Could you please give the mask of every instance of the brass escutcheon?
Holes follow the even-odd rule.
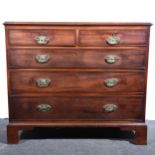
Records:
[[[118,45],[120,42],[120,38],[117,36],[113,34],[113,35],[106,38],[106,42],[110,45]]]
[[[120,59],[119,56],[115,55],[108,55],[105,57],[105,61],[110,64],[114,64],[115,63]]]
[[[117,111],[115,110],[119,107],[115,104],[107,104],[103,106],[104,111],[106,112],[110,112]]]
[[[45,112],[51,110],[51,106],[47,104],[40,104],[37,106],[37,110],[41,112]]]
[[[36,42],[41,45],[44,45],[48,43],[49,39],[47,36],[39,36],[35,37]]]
[[[113,87],[117,85],[119,81],[117,78],[109,78],[111,79],[106,79],[104,82],[105,86],[108,87]]]
[[[45,55],[37,55],[35,58],[35,60],[39,63],[44,63],[48,62],[49,58],[49,56],[44,54]]]
[[[37,79],[35,80],[38,87],[43,88],[45,88],[49,86],[51,82],[51,80],[49,79],[39,78],[41,79]]]

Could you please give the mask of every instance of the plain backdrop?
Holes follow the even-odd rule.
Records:
[[[7,89],[6,64],[5,40],[5,36],[3,23],[6,21],[46,21],[51,22],[55,21],[66,22],[80,21],[87,22],[143,22],[148,22],[155,23],[155,0],[0,0],[0,118],[8,117]],[[155,120],[155,26],[152,26],[151,30],[150,47],[149,63],[147,99],[146,115],[146,119]]]

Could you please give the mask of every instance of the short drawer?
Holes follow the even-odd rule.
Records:
[[[97,30],[81,30],[79,33],[79,45],[84,46],[119,46],[127,46],[146,45],[147,41],[147,35],[146,31],[142,30],[129,30],[125,28],[122,30],[116,30],[118,29],[110,30],[103,30],[105,29]]]
[[[12,120],[30,120],[55,119],[92,119],[115,120],[134,120],[139,119],[139,120],[143,119],[144,113],[143,115],[144,107],[144,98],[140,96],[132,97],[134,96],[118,96],[90,97],[76,97],[78,96],[70,97],[63,97],[65,96],[57,97],[50,97],[46,96],[44,97],[12,97],[10,105],[10,116]]]
[[[42,46],[40,45],[49,46],[75,46],[76,39],[75,38],[75,30],[71,30],[55,29],[39,29],[41,30],[35,29],[30,29],[28,30],[20,29],[18,30],[9,30],[8,35],[8,39],[9,45],[13,45],[30,46]]]
[[[111,92],[122,92],[120,91],[127,92],[143,92],[144,90],[144,72],[142,71],[108,71],[74,71],[69,71],[65,70],[59,71],[47,70],[35,70],[35,68],[32,72],[32,70],[12,70],[11,73],[11,89],[12,93],[19,93],[26,92],[24,93],[34,92],[38,93],[45,92],[53,93],[60,92],[81,92],[85,93],[94,92],[98,93]]]
[[[99,49],[101,50],[93,49],[95,50],[90,49],[86,50],[82,49],[12,49],[8,51],[9,53],[9,67],[14,68],[26,68],[30,67],[35,68],[44,68],[48,67],[55,68],[144,68],[145,64],[145,49],[142,49],[138,48],[136,49]]]

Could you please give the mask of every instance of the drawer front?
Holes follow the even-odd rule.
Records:
[[[11,73],[11,89],[13,93],[19,93],[26,92],[24,93],[34,92],[38,93],[45,92],[50,92],[48,93],[55,92],[81,92],[85,93],[94,92],[98,93],[109,92],[122,92],[120,91],[127,92],[143,92],[144,90],[144,72],[142,71],[135,71],[131,72],[123,71],[116,72],[118,71],[102,71],[104,72],[98,71],[99,72],[91,71],[87,72],[83,71],[63,71],[41,70],[36,70],[32,71],[28,70],[12,70]]]
[[[25,46],[23,45],[34,46],[42,46],[40,45],[49,46],[75,46],[75,41],[76,43],[75,36],[75,30],[63,30],[57,29],[43,30],[45,29],[38,30],[32,29],[26,30],[22,30],[22,29],[20,30],[9,30],[8,36],[10,46],[11,45],[18,45]]]
[[[141,119],[143,118],[144,102],[144,98],[142,97],[135,97],[131,96],[127,97],[116,96],[118,97],[113,96],[99,97],[49,97],[45,96],[47,97],[13,97],[10,105],[11,119],[16,120],[26,120],[56,119],[93,119],[114,120],[118,120]]]
[[[79,33],[79,44],[82,46],[114,46],[112,45],[120,46],[124,46],[141,45],[145,45],[147,42],[147,35],[146,31],[142,30],[129,30],[126,29],[122,30],[81,30]]]
[[[93,50],[89,49],[90,50],[62,49],[12,49],[10,50],[9,51],[9,66],[12,68],[20,67],[18,68],[34,67],[43,68],[47,67],[58,68],[144,68],[145,64],[145,49],[108,49],[96,50],[98,49]]]

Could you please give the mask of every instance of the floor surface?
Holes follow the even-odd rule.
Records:
[[[0,119],[0,155],[155,155],[155,121],[147,121],[148,127],[148,145],[135,145],[130,142],[132,138],[133,134],[130,132],[122,132],[117,129],[108,129],[110,128],[102,129],[79,129],[81,128],[76,129],[72,128],[68,129],[63,129],[57,128],[53,129],[49,128],[34,129],[33,131],[25,132],[21,133],[21,139],[19,144],[14,145],[10,145],[6,144],[6,126],[9,120],[5,119]]]

